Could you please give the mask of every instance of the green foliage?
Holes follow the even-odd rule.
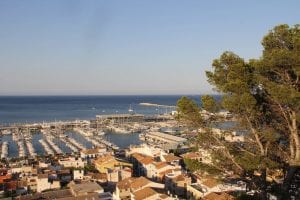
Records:
[[[88,164],[90,165],[86,165],[84,168],[85,172],[94,172],[94,173],[99,171],[94,167],[96,166],[92,165]]]
[[[194,128],[198,128],[202,126],[203,124],[203,120],[201,116],[200,109],[196,102],[189,98],[185,96],[178,100],[177,105],[177,113],[178,111],[177,117],[176,117],[178,121]]]
[[[201,95],[202,108],[207,111],[213,113],[215,113],[220,110],[220,107],[216,101],[212,96],[208,95],[203,95],[202,97]]]
[[[186,167],[189,171],[193,172],[197,171],[206,172],[212,175],[218,175],[220,174],[220,170],[211,165],[206,164],[201,162],[197,160],[191,159],[184,159],[184,162]]]
[[[300,103],[300,82],[299,78],[300,74],[300,26],[289,27],[287,24],[277,26],[265,36],[262,42],[264,49],[262,58],[255,62],[255,66],[259,74],[259,79],[263,87],[268,93],[271,98],[277,101],[286,106],[288,106],[299,111]]]

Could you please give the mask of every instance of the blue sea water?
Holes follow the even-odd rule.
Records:
[[[127,113],[130,106],[136,113],[143,114],[160,114],[171,111],[172,109],[167,110],[162,108],[150,107],[138,105],[143,102],[167,105],[176,105],[177,100],[182,96],[178,95],[169,95],[167,96],[0,96],[0,124],[15,123],[37,122],[48,121],[66,120],[85,119],[93,119],[96,115],[103,114],[110,114]],[[194,96],[190,97],[200,102],[200,96]]]

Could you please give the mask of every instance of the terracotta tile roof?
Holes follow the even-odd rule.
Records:
[[[131,153],[131,157],[132,157],[139,161],[140,160],[144,158],[145,157],[141,154],[137,153],[133,153],[132,155]]]
[[[212,192],[212,193],[207,194],[209,195],[204,196],[204,200],[233,200],[236,199],[232,196],[224,192],[220,193],[216,193]]]
[[[143,177],[141,177],[137,178],[133,183],[132,181],[131,188],[133,189],[137,189],[145,186],[151,182],[151,180],[150,182],[147,178]]]
[[[115,159],[111,154],[107,154],[98,158],[94,161],[96,163],[94,164],[99,164],[109,162],[115,160]]]
[[[145,155],[137,153],[133,153],[131,156],[136,159],[139,163],[146,165],[150,164],[150,163],[154,162],[154,158],[150,156]]]
[[[130,178],[127,178],[117,183],[117,187],[120,189],[132,189],[134,191],[139,188],[143,187],[150,183],[150,182],[152,182],[147,179],[143,177],[136,178],[132,177],[128,177]]]
[[[142,200],[153,196],[159,193],[157,193],[157,192],[149,187],[146,187],[146,188],[139,190],[138,191],[133,193],[134,197],[135,200]]]
[[[0,183],[2,183],[6,181],[7,180],[8,180],[12,178],[12,176],[8,174],[6,175],[0,176]]]
[[[163,155],[163,156],[167,163],[168,162],[177,161],[181,159],[181,158],[176,156],[172,154],[166,154],[168,155]]]
[[[157,168],[155,169],[160,169],[169,165],[165,162],[156,162],[152,164]]]
[[[146,157],[138,162],[142,163],[141,164],[147,165],[154,162],[153,158],[151,157]]]

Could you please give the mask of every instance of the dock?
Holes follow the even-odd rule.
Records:
[[[1,159],[7,158],[8,154],[8,141],[7,143],[6,141],[2,143],[1,154]]]

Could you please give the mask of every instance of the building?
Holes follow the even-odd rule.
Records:
[[[84,168],[85,163],[84,162],[81,158],[67,157],[69,158],[63,158],[58,160],[58,163],[66,168]]]
[[[137,178],[133,177],[129,177],[131,178],[127,178],[117,183],[116,188],[114,195],[114,198],[118,200],[124,200],[131,199],[132,194],[138,191],[147,187],[163,189],[164,187],[164,185],[162,184],[156,183],[149,180],[144,177],[139,177]]]
[[[37,178],[36,183],[37,187],[36,188],[37,192],[41,192],[46,190],[55,189],[60,189],[60,181],[56,180],[50,181],[48,175],[49,174],[38,174],[36,178]]]
[[[165,179],[165,189],[168,191],[172,194],[177,196],[180,197],[186,198],[187,194],[187,185],[190,185],[191,183],[191,177],[190,177],[185,174],[179,174],[175,172],[171,172],[173,173],[166,174]]]
[[[93,193],[97,195],[104,192],[104,190],[101,186],[94,182],[82,182],[84,183],[74,184],[69,184],[70,190],[73,196],[76,197],[81,196],[85,196],[89,194],[93,194]]]
[[[110,183],[116,183],[132,176],[132,169],[127,167],[116,167],[113,169],[108,169],[107,172],[107,181]]]
[[[183,159],[172,154],[161,154],[160,156],[160,160],[164,162],[168,162],[166,163],[174,165],[179,165],[181,160]]]
[[[73,179],[76,180],[82,180],[84,177],[84,170],[82,169],[77,169],[73,170]]]
[[[151,146],[144,143],[145,144],[137,145],[132,145],[125,151],[126,157],[131,157],[131,155],[136,153],[145,155],[153,157],[160,156],[162,154],[167,154],[160,148]]]
[[[150,132],[146,134],[145,135],[145,141],[155,146],[159,146],[161,148],[165,150],[176,149],[179,145],[183,145],[187,140],[187,139],[180,137],[164,133],[158,132]]]
[[[202,198],[204,199],[202,200],[233,200],[237,198],[235,198],[231,195],[225,192],[217,193],[213,192],[211,193],[210,193]]]
[[[83,159],[93,159],[105,154],[107,151],[106,152],[106,147],[102,146],[104,147],[100,147],[92,149],[85,149],[80,151],[80,157]]]
[[[130,163],[119,160],[118,160],[113,156],[110,154],[106,154],[104,155],[99,157],[95,160],[94,161],[95,166],[97,170],[101,173],[107,173],[107,170],[110,169],[114,169],[114,168],[119,166],[122,167],[128,167],[132,168],[132,164]]]
[[[96,115],[96,120],[97,124],[101,124],[110,123],[114,124],[115,123],[120,123],[137,122],[143,122],[144,120],[144,115],[138,114],[118,114],[114,115]]]

